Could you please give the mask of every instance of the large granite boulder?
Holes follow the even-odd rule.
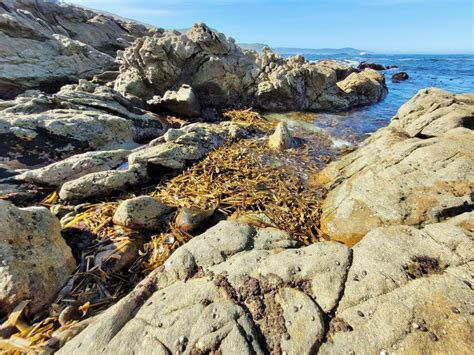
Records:
[[[232,222],[222,222],[177,250],[162,267],[154,272],[129,295],[104,313],[78,336],[61,349],[59,353],[77,354],[86,353],[124,353],[148,351],[155,354],[184,353],[205,353],[211,351],[242,354],[275,352],[298,353],[311,353],[317,350],[323,340],[326,329],[325,318],[337,305],[350,263],[351,253],[347,247],[333,242],[324,242],[296,250],[295,243],[286,233],[272,228],[260,229]]]
[[[47,163],[89,150],[126,148],[130,148],[162,135],[168,128],[166,121],[161,117],[136,107],[135,103],[127,99],[113,89],[81,80],[79,84],[65,86],[57,93],[53,95],[47,95],[36,92],[29,92],[11,101],[5,101],[0,104],[0,151],[5,152],[2,158],[6,158],[9,162],[15,161],[21,165],[28,166]]]
[[[249,106],[270,110],[340,110],[381,100],[387,93],[383,75],[375,72],[368,75],[363,72],[357,74],[354,68],[331,61],[324,61],[317,63],[310,63],[301,56],[284,59],[268,49],[259,54],[253,51],[245,51],[221,33],[213,31],[203,24],[196,24],[185,34],[174,31],[139,39],[119,56],[120,73],[115,82],[115,89],[126,95],[131,95],[148,100],[156,96],[163,96],[169,90],[176,90],[183,84],[189,84],[195,91],[202,106],[219,108]],[[336,84],[352,73],[357,80],[349,81],[342,91]],[[369,91],[378,93],[368,95]]]
[[[103,71],[116,68],[114,60],[117,51],[126,48],[135,38],[160,32],[159,31],[130,21],[123,20],[71,5],[54,1],[30,0],[3,0],[0,9],[0,99],[9,99],[28,89],[37,88],[47,91],[55,91],[66,83],[76,82],[78,78],[90,78]]]
[[[353,245],[372,229],[378,226],[403,224],[417,226],[437,222],[472,208],[474,192],[474,159],[474,135],[472,128],[474,113],[474,94],[456,95],[435,89],[421,90],[416,96],[401,108],[388,128],[381,129],[366,141],[360,148],[328,166],[316,179],[319,183],[326,183],[330,190],[324,202],[322,212],[321,229],[332,239],[341,241],[349,245]]]
[[[0,319],[11,311],[19,302],[25,300],[30,300],[30,313],[34,313],[49,302],[58,290],[62,287],[76,267],[72,252],[61,236],[61,227],[58,219],[51,214],[46,208],[40,207],[18,208],[8,202],[0,200]]]

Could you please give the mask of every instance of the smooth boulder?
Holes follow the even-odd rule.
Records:
[[[173,210],[154,198],[149,196],[141,196],[123,201],[118,207],[113,217],[113,223],[133,229],[140,229],[157,230],[163,221],[163,217]]]
[[[191,86],[184,84],[176,91],[169,90],[161,97],[157,96],[147,102],[152,106],[156,106],[159,108],[166,110],[175,114],[184,116],[189,117],[198,117],[201,113],[201,107],[199,99],[194,91]]]
[[[0,317],[4,316],[14,309],[17,304],[24,300],[29,300],[30,314],[33,314],[49,303],[58,290],[62,287],[74,270],[76,266],[71,250],[61,236],[61,227],[58,219],[51,214],[45,207],[16,208],[12,203],[0,200]]]

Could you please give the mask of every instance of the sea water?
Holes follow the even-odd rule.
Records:
[[[384,100],[376,104],[335,114],[315,114],[314,124],[328,131],[338,144],[343,144],[347,140],[354,142],[359,141],[379,128],[387,126],[400,107],[410,99],[421,89],[432,87],[440,88],[455,93],[474,93],[474,55],[397,55],[367,54],[358,56],[336,55],[309,55],[304,56],[311,61],[316,61],[326,59],[334,59],[355,66],[364,61],[376,63],[386,66],[397,66],[398,68],[383,71],[389,92]],[[402,71],[407,72],[409,76],[408,80],[397,83],[392,82],[391,75]],[[284,57],[289,56],[282,53]]]

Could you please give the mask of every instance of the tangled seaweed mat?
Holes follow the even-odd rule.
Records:
[[[286,231],[294,238],[304,244],[311,244],[323,237],[319,230],[320,204],[326,193],[326,189],[309,184],[310,176],[331,159],[323,153],[329,152],[324,137],[313,135],[299,139],[300,144],[295,148],[280,152],[269,149],[265,137],[240,140],[226,145],[210,153],[204,160],[175,177],[160,182],[151,195],[164,203],[178,208],[189,207],[204,209],[216,209],[228,216],[258,226],[273,226]],[[61,291],[47,314],[36,315],[34,326],[24,328],[7,340],[0,342],[0,347],[14,353],[52,349],[71,332],[89,317],[105,309],[129,292],[148,272],[162,265],[177,248],[187,242],[192,236],[179,230],[174,224],[175,213],[168,216],[163,233],[156,235],[148,235],[113,224],[112,217],[120,202],[115,201],[78,206],[61,220],[64,235],[74,237],[74,242],[80,245],[83,237],[93,236],[93,244],[80,246],[79,267]],[[269,134],[276,124],[263,119],[258,113],[251,110],[235,110],[223,114],[228,119],[254,128],[258,131]],[[135,260],[121,272],[114,272],[110,266],[131,249],[136,252]],[[60,319],[67,307],[79,310],[76,318],[65,323]],[[57,202],[57,194],[53,193],[42,202],[53,207]],[[103,247],[114,243],[114,248],[109,254],[105,253]],[[102,256],[100,264],[93,265],[100,252]],[[145,238],[148,242],[136,243]]]

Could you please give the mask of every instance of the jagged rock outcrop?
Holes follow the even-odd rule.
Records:
[[[76,82],[80,78],[90,78],[106,70],[117,68],[114,60],[117,50],[126,48],[135,38],[161,32],[156,29],[146,27],[140,24],[116,18],[71,5],[54,1],[32,0],[3,0],[0,7],[0,99],[10,99],[27,89],[38,88],[47,91],[55,91],[66,83]]]
[[[179,248],[162,267],[156,270],[130,294],[98,317],[81,333],[59,350],[59,354],[113,353],[120,352],[148,351],[155,354],[188,353],[219,351],[223,353],[358,354],[398,351],[409,353],[444,352],[468,353],[473,344],[471,333],[473,308],[469,301],[472,293],[474,213],[466,213],[446,222],[428,225],[423,230],[405,226],[377,228],[352,249],[336,242],[322,242],[301,248],[284,232],[271,228],[259,228],[225,220]]]
[[[49,302],[54,295],[63,285],[75,268],[75,262],[71,250],[62,238],[59,220],[43,207],[18,208],[8,202],[0,200],[0,318],[4,316],[14,309],[19,302],[25,300],[30,300],[30,314],[34,313]]]
[[[46,163],[67,157],[73,154],[90,150],[105,149],[130,148],[162,135],[168,128],[166,121],[159,116],[136,107],[135,102],[131,101],[109,87],[96,85],[82,79],[79,84],[65,86],[57,93],[53,95],[47,95],[36,92],[28,92],[12,101],[0,102],[0,151],[5,152],[4,156],[9,162],[16,161],[21,165],[29,166]]]
[[[190,124],[179,129],[170,129],[162,136],[153,141],[148,145],[134,151],[128,156],[127,167],[123,169],[108,170],[90,173],[68,181],[62,185],[59,195],[63,200],[76,202],[86,199],[107,195],[113,192],[133,187],[150,181],[162,172],[169,172],[169,170],[182,170],[191,163],[203,158],[212,150],[221,146],[225,143],[242,137],[249,132],[243,127],[230,121],[219,124],[199,123]],[[47,171],[52,166],[43,168]]]
[[[315,179],[322,183],[326,183],[331,189],[323,205],[321,228],[331,239],[338,240],[351,245],[356,243],[368,232],[378,226],[403,224],[417,226],[440,221],[464,211],[472,209],[474,192],[474,159],[474,134],[472,130],[474,118],[474,94],[454,95],[438,89],[426,89],[421,91],[400,109],[388,128],[381,129],[366,141],[363,146],[330,165]]]
[[[189,84],[196,92],[202,106],[220,108],[242,106],[249,106],[270,110],[340,110],[381,100],[387,93],[383,75],[375,72],[369,75],[364,72],[358,73],[350,66],[339,64],[334,61],[324,61],[317,63],[309,63],[301,56],[284,59],[268,50],[261,54],[251,51],[244,51],[221,33],[214,32],[203,24],[196,24],[185,35],[178,32],[166,32],[162,34],[139,39],[119,56],[120,73],[115,82],[115,88],[123,94],[136,96],[147,100],[156,95],[163,96],[167,90],[176,90],[183,84]],[[349,85],[342,91],[336,84],[352,73],[352,79]],[[378,92],[378,95],[366,95],[367,91]]]

